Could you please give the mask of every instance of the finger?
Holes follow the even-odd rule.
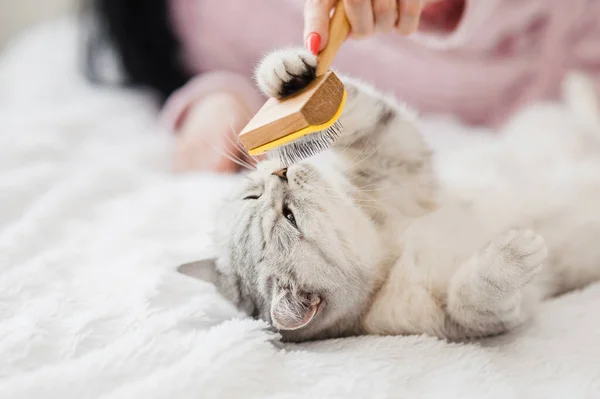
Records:
[[[324,48],[328,40],[328,32],[330,20],[330,13],[337,0],[306,0],[304,8],[304,36],[307,49],[315,54]]]
[[[398,15],[397,0],[373,0],[373,11],[374,15],[375,31],[382,33],[389,33],[393,30],[396,25],[398,21]]]
[[[400,34],[407,35],[414,33],[418,27],[419,21],[423,6],[423,0],[400,0],[399,3],[400,11],[399,15],[398,30]]]
[[[371,0],[343,0],[346,8],[346,12],[351,28],[352,36],[355,38],[365,37],[371,35],[374,31],[374,23],[372,5]]]

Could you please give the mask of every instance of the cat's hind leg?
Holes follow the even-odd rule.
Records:
[[[547,249],[542,237],[529,230],[511,230],[491,242],[482,250],[463,264],[451,280],[448,293],[446,312],[454,327],[449,332],[450,338],[462,339],[489,336],[505,332],[525,322],[531,315],[533,308],[539,301],[539,296],[531,282],[539,272],[547,256]]]

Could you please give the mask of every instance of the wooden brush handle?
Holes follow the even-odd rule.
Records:
[[[329,30],[329,36],[327,44],[323,50],[317,55],[317,64],[316,75],[320,76],[326,73],[330,68],[334,58],[343,43],[346,39],[350,31],[350,27],[345,10],[343,0],[339,0],[331,20]]]

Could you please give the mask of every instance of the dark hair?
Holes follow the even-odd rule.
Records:
[[[116,54],[125,75],[125,84],[148,87],[158,92],[163,100],[188,81],[190,75],[185,69],[179,57],[179,44],[169,23],[167,0],[89,0],[87,10],[91,12],[95,27],[94,31],[89,36],[86,44],[87,52],[86,66],[88,76],[92,81],[102,82],[95,63],[103,44],[109,44]]]

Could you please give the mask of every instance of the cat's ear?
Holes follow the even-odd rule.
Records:
[[[294,292],[288,288],[276,288],[271,303],[271,317],[274,327],[280,330],[296,330],[306,326],[312,321],[318,312],[321,300],[318,296],[311,294],[306,294],[298,292]]]
[[[218,292],[234,304],[238,305],[240,298],[239,288],[233,276],[220,272],[216,265],[216,258],[209,258],[185,264],[178,267],[177,271],[188,276],[213,284],[217,289]]]
[[[220,273],[216,267],[216,258],[210,258],[188,263],[182,265],[177,268],[177,271],[181,273],[197,279],[211,283],[217,285],[219,281],[220,277]]]

